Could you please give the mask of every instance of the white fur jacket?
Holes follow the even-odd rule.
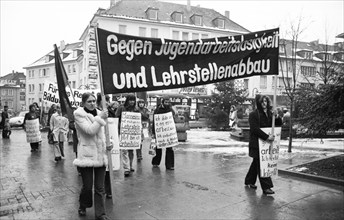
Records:
[[[78,141],[77,152],[77,157],[73,163],[75,166],[84,167],[98,167],[107,166],[108,162],[106,154],[106,150],[105,137],[104,127],[106,123],[103,119],[98,116],[94,116],[88,113],[80,106],[78,109],[74,111],[75,125],[77,132]],[[99,116],[100,111],[97,109],[97,113]]]

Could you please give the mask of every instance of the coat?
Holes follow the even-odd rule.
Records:
[[[50,129],[53,135],[53,136],[54,141],[64,142],[68,141],[68,137],[69,125],[69,120],[65,117],[62,116],[57,113],[55,113],[51,116],[50,121]],[[61,134],[63,135],[60,135]]]
[[[264,132],[259,128],[270,127],[272,126],[272,113],[268,111],[268,116],[265,115],[265,113],[256,109],[256,110],[250,113],[249,116],[250,133],[249,146],[249,156],[254,158],[258,158],[259,156],[259,143],[258,139],[267,140],[269,136],[269,135]],[[277,126],[281,126],[282,124],[282,119],[278,117],[275,120],[275,125]]]
[[[100,111],[97,109],[97,116],[93,116],[92,114],[88,113],[81,106],[78,109],[74,111],[75,127],[77,131],[78,142],[77,151],[77,158],[73,162],[74,165],[80,167],[100,167],[107,166],[108,162],[106,152],[106,148],[104,127],[106,123],[99,115]]]

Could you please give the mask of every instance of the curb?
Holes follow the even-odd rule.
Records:
[[[280,170],[280,169],[278,170],[279,174],[303,178],[305,179],[312,180],[325,183],[333,184],[341,186],[344,186],[344,180],[341,180],[332,178],[316,176],[315,175],[302,173],[292,171],[284,170]]]
[[[311,161],[299,164],[296,164],[292,166],[282,169],[278,169],[279,174],[292,176],[320,182],[338,185],[340,186],[344,186],[344,180],[337,179],[328,177],[318,176],[310,174],[299,172],[287,170],[290,168],[296,167],[299,166],[321,160],[326,159],[333,157],[335,157],[342,154],[337,154],[339,155],[330,156],[332,157],[318,159]]]

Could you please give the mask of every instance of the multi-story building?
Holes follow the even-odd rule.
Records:
[[[26,77],[23,72],[18,72],[12,71],[12,73],[10,73],[4,76],[0,77],[0,91],[1,89],[0,95],[1,93],[0,102],[0,109],[1,109],[6,105],[15,112],[19,112],[21,110],[25,109],[25,95]]]
[[[109,0],[109,9],[99,9],[94,15],[86,28],[79,38],[82,42],[59,47],[63,55],[62,59],[73,88],[82,88],[86,87],[90,88],[99,89],[99,77],[98,72],[95,40],[94,25],[107,30],[120,33],[145,37],[164,38],[178,40],[190,40],[204,38],[210,38],[222,36],[228,36],[249,33],[248,30],[233,21],[229,17],[229,11],[226,11],[222,14],[212,9],[191,6],[191,2],[187,0],[187,5],[178,4],[153,0],[138,1],[122,0],[121,1]],[[43,86],[44,80],[56,81],[54,66],[53,51],[52,51],[24,69],[27,69],[27,103],[40,102],[41,93]],[[168,91],[171,95],[175,94],[176,100],[182,101],[188,99],[193,111],[197,108],[202,108],[202,100],[197,101],[197,96],[211,95],[207,87],[195,88],[187,91],[199,91],[194,93],[179,89]],[[153,103],[155,98],[160,95],[155,93],[153,99]],[[195,103],[199,103],[198,107]]]
[[[35,102],[42,104],[42,100],[44,85],[45,82],[51,82],[56,83],[55,63],[54,56],[54,50],[51,51],[36,61],[29,65],[23,68],[27,70],[26,79],[26,100],[27,106]],[[62,40],[59,47],[60,52],[60,56],[63,62],[70,84],[72,88],[77,88],[79,85],[80,77],[80,73],[82,70],[83,43],[79,42],[70,44],[66,44]],[[43,106],[45,111],[47,106]]]

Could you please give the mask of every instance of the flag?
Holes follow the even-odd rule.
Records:
[[[54,47],[55,47],[54,51],[55,61],[55,69],[56,73],[57,81],[59,96],[62,115],[67,115],[69,121],[73,121],[73,110],[67,94],[66,91],[66,86],[69,85],[68,80],[68,79],[64,66],[60,56],[59,51],[55,43]]]

